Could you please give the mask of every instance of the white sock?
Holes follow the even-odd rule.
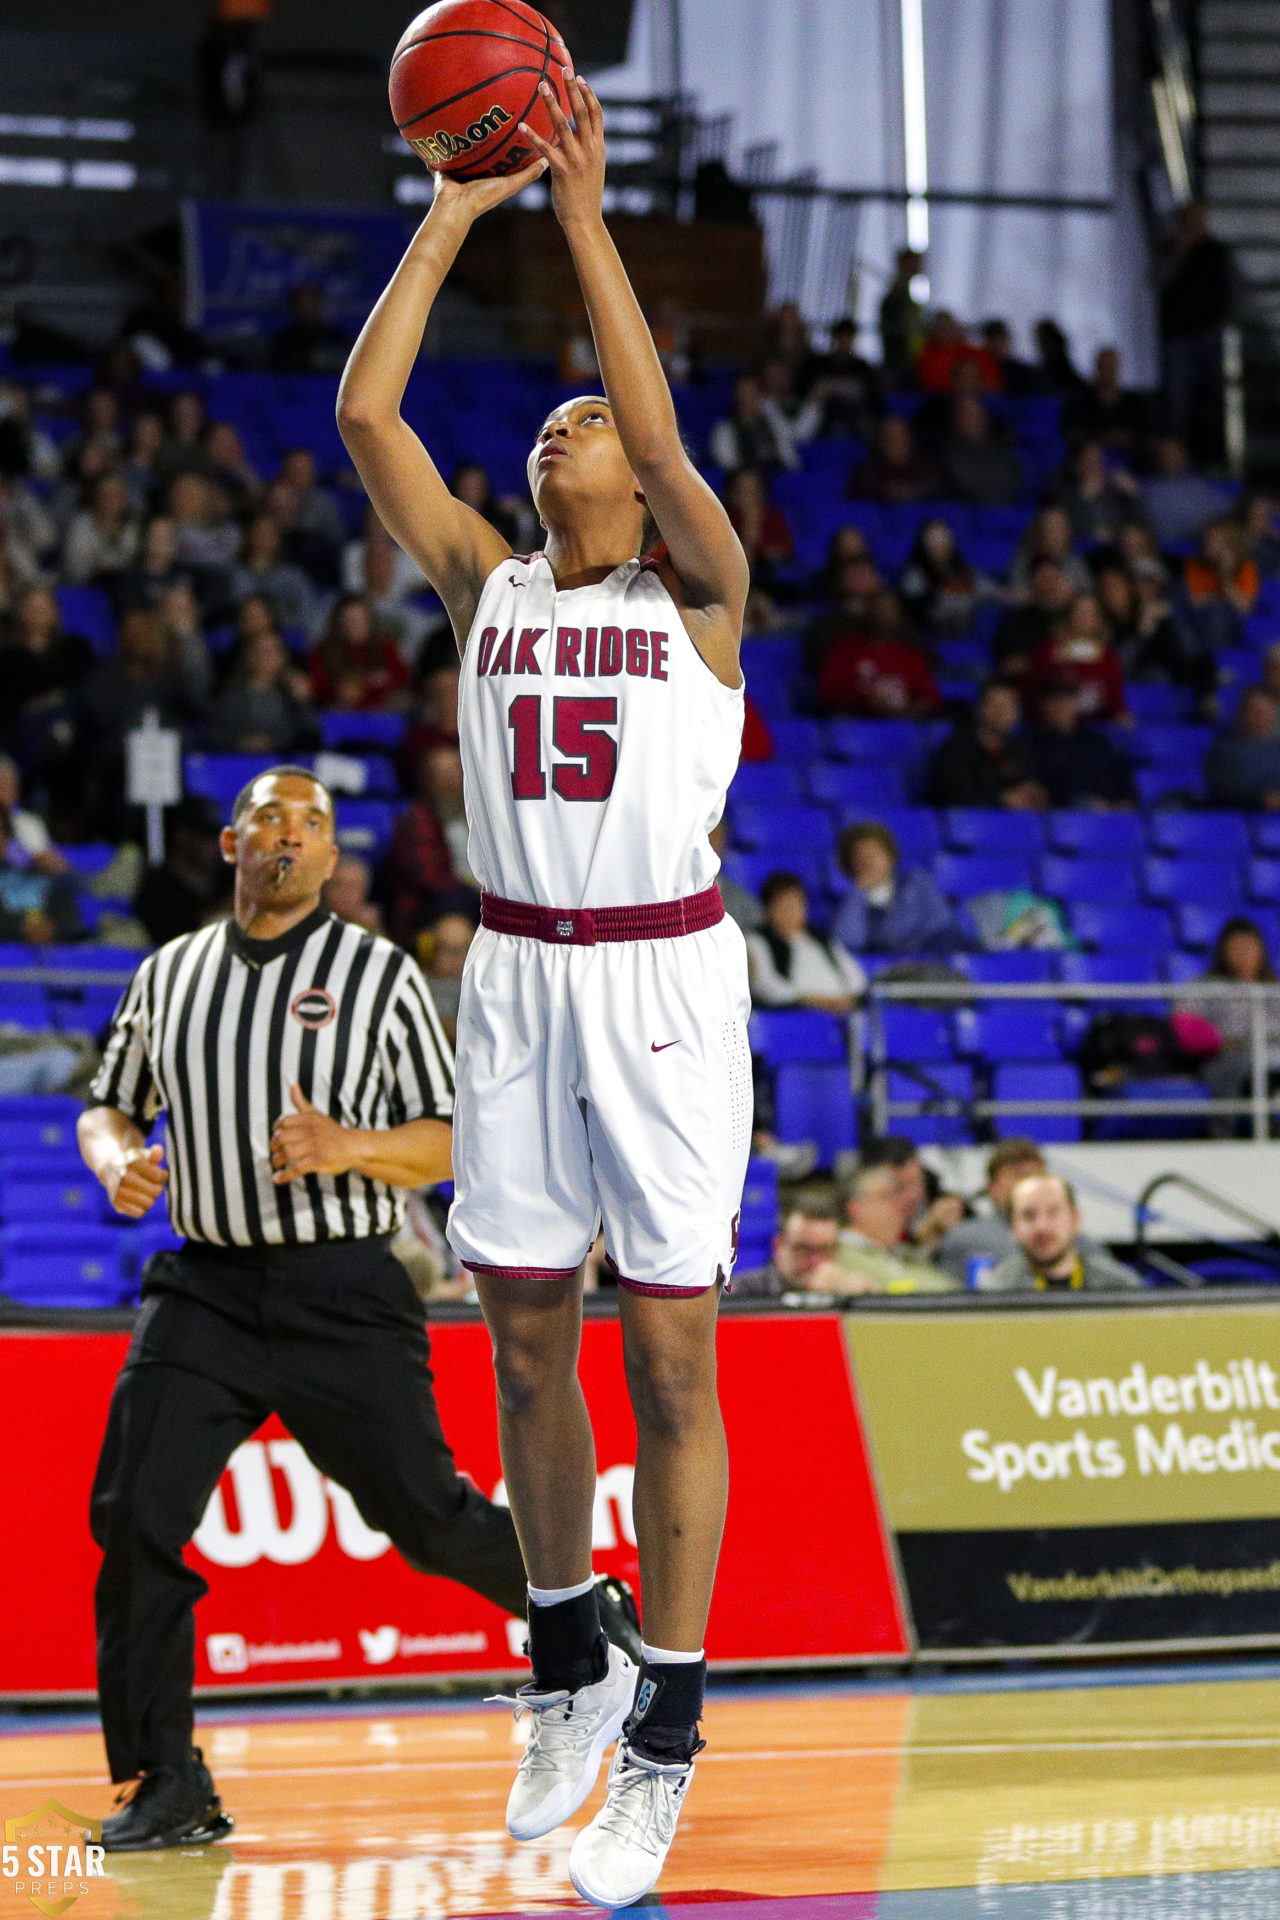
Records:
[[[590,1575],[583,1581],[573,1585],[556,1589],[539,1589],[530,1584],[527,1589],[530,1602],[535,1606],[547,1607],[584,1596],[590,1592],[594,1585],[594,1575]]]
[[[642,1657],[649,1665],[662,1664],[694,1664],[704,1659],[704,1648],[693,1651],[677,1651],[660,1648],[642,1642]]]

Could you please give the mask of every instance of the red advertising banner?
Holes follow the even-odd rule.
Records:
[[[711,1660],[742,1665],[903,1656],[907,1637],[837,1317],[726,1316],[720,1328],[720,1379],[733,1468],[729,1515],[708,1639]],[[321,1474],[274,1418],[238,1449],[207,1509],[188,1556],[210,1584],[197,1613],[198,1684],[204,1688],[346,1683],[515,1669],[524,1627],[467,1589],[413,1572],[383,1536],[368,1529],[346,1492]],[[87,1527],[88,1494],[112,1385],[127,1348],[125,1336],[7,1330],[0,1338],[0,1483],[4,1487],[8,1571],[0,1587],[0,1695],[90,1694],[94,1687],[92,1591],[98,1556]],[[584,1329],[581,1373],[597,1439],[595,1566],[639,1582],[630,1504],[636,1445],[616,1321],[592,1321]],[[433,1328],[433,1367],[442,1420],[460,1467],[491,1495],[501,1485],[489,1340],[478,1323]]]

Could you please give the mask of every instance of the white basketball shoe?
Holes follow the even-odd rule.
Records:
[[[571,1850],[568,1870],[573,1886],[584,1899],[604,1908],[624,1907],[642,1899],[657,1883],[671,1846],[681,1806],[695,1770],[692,1762],[663,1764],[634,1752],[624,1737],[618,1748],[610,1773],[606,1803],[578,1836]]]
[[[514,1698],[517,1722],[527,1713],[531,1716],[530,1734],[507,1803],[506,1826],[516,1840],[537,1839],[557,1828],[583,1804],[594,1787],[606,1749],[618,1738],[633,1703],[638,1669],[624,1651],[610,1643],[607,1672],[600,1681],[572,1692],[521,1690]]]

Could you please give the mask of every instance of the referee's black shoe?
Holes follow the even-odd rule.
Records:
[[[638,1669],[640,1665],[642,1636],[638,1611],[633,1591],[627,1582],[609,1575],[600,1575],[595,1582],[601,1625],[609,1641],[628,1655]]]
[[[119,1812],[103,1821],[101,1842],[106,1852],[133,1852],[205,1844],[225,1838],[234,1828],[233,1818],[225,1813],[200,1749],[192,1747],[189,1758],[181,1765],[161,1765],[145,1769],[132,1795]]]

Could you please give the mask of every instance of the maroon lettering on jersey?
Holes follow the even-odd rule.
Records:
[[[478,661],[477,670],[480,677],[486,676],[494,643],[497,638],[498,629],[492,625],[483,629],[479,641]]]
[[[555,674],[580,678],[579,656],[581,648],[582,637],[580,629],[560,627],[556,633]]]
[[[547,629],[522,629],[517,645],[514,674],[530,674],[540,676],[540,668],[534,654],[535,645]]]
[[[512,644],[515,630],[509,629],[498,646],[488,670],[490,677],[510,674],[512,666]]]
[[[602,677],[612,677],[621,673],[623,662],[623,630],[613,626],[607,626],[600,629],[598,674]]]
[[[650,636],[650,677],[655,680],[666,681],[668,677],[666,666],[668,654],[668,633],[653,631]]]
[[[646,677],[649,669],[649,633],[643,629],[629,629],[626,633],[626,673],[632,677]]]
[[[584,677],[590,678],[596,674],[596,659],[597,629],[593,627],[588,627],[585,634],[585,653],[583,671]]]

